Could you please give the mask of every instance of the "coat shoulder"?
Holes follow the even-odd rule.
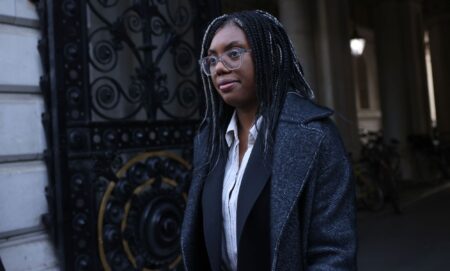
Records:
[[[346,156],[346,152],[339,132],[334,122],[331,118],[334,112],[333,110],[317,104],[313,101],[306,99],[295,93],[289,93],[286,98],[286,100],[280,117],[280,121],[289,123],[293,125],[283,125],[284,129],[283,133],[290,133],[297,131],[301,133],[305,132],[310,135],[315,134],[321,150],[320,154],[330,155],[334,153],[333,157],[339,157]]]
[[[315,121],[318,121],[329,118],[334,112],[334,111],[326,107],[318,105],[314,101],[305,98],[301,96],[296,93],[291,92],[287,94],[280,117],[280,121],[297,122],[305,125]]]

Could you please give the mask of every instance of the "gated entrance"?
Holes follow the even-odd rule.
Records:
[[[43,36],[39,45],[44,71],[40,86],[45,96],[46,112],[43,116],[49,148],[45,155],[51,177],[47,191],[50,212],[45,218],[54,238],[63,270],[182,270],[179,242],[180,229],[190,180],[190,165],[193,139],[202,106],[201,87],[196,60],[199,56],[201,36],[206,24],[219,10],[218,0],[128,0],[55,0],[37,2]]]

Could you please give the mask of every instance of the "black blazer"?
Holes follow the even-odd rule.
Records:
[[[263,160],[263,151],[262,136],[258,136],[254,146],[244,173],[242,182],[239,193],[237,211],[237,232],[238,254],[238,270],[270,270],[270,242],[269,219],[270,171]],[[216,270],[221,265],[222,231],[223,227],[222,210],[222,191],[226,159],[222,157],[212,171],[210,175],[206,177],[205,183],[202,194],[202,220],[204,236],[203,237],[208,252],[209,260],[212,270]]]

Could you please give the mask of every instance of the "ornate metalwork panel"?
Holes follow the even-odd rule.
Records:
[[[67,270],[182,270],[179,242],[180,229],[191,177],[190,166],[193,139],[202,105],[201,86],[197,64],[202,33],[207,22],[219,12],[219,1],[205,0],[64,0],[44,1],[37,1],[43,35],[39,43],[44,72],[40,82],[46,105],[46,112],[43,117],[49,148],[45,154],[51,178],[47,191],[50,212],[44,218],[54,238],[62,269]]]

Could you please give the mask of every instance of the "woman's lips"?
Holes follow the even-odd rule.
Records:
[[[227,82],[219,84],[219,90],[223,92],[228,92],[232,90],[235,86],[237,83],[237,81],[229,81],[231,82]]]

